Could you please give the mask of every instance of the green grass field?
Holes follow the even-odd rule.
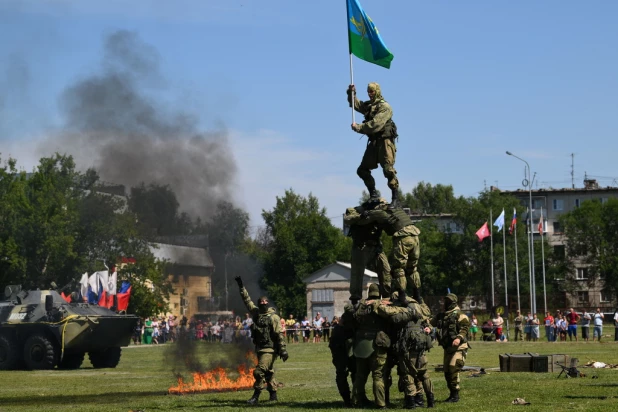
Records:
[[[172,360],[166,357],[166,345],[147,347],[132,347],[123,350],[122,360],[116,369],[92,369],[87,359],[81,369],[72,371],[12,371],[0,372],[0,411],[127,411],[131,410],[166,411],[242,410],[248,407],[244,402],[252,395],[252,391],[200,394],[180,396],[167,394],[168,388],[176,383],[172,370]],[[468,378],[469,373],[462,374],[461,402],[457,404],[437,403],[437,410],[454,411],[516,410],[522,408],[528,411],[618,411],[618,370],[580,368],[588,377],[573,379],[557,378],[558,373],[502,373],[490,370],[488,374],[479,378]],[[263,410],[267,409],[305,411],[325,409],[337,410],[343,407],[335,386],[330,354],[326,344],[289,344],[290,360],[284,364],[280,360],[275,364],[279,381],[284,384],[279,393],[280,403],[272,405],[262,402],[255,409]],[[499,366],[499,353],[514,353],[537,352],[543,354],[563,353],[580,359],[580,364],[593,360],[614,364],[618,363],[618,345],[610,341],[602,343],[535,343],[513,342],[502,344],[491,342],[473,342],[467,361],[468,366],[495,368]],[[428,355],[437,400],[442,401],[448,395],[442,374],[433,371],[442,360],[442,350],[435,347]],[[202,347],[205,358],[225,349],[226,345],[204,343]],[[520,396],[531,402],[531,406],[513,406],[510,401]],[[402,396],[393,388],[391,398],[397,407],[402,406]],[[370,385],[367,385],[368,395],[372,398]]]

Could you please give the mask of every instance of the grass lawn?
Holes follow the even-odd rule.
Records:
[[[92,369],[87,359],[81,369],[70,371],[0,371],[0,411],[125,411],[141,409],[145,412],[179,410],[187,411],[222,410],[242,410],[248,407],[244,402],[252,395],[252,391],[200,394],[180,396],[167,394],[168,387],[177,384],[172,371],[174,365],[166,350],[166,345],[147,347],[131,347],[123,350],[122,360],[116,369]],[[502,373],[490,370],[487,375],[477,378],[468,378],[469,372],[461,375],[461,401],[457,404],[437,403],[437,409],[447,411],[496,411],[501,409],[535,411],[618,411],[618,370],[579,368],[588,376],[584,378],[557,379],[557,373]],[[280,403],[272,405],[262,402],[255,410],[291,410],[298,411],[343,408],[334,381],[334,370],[327,344],[289,344],[290,359],[285,364],[279,360],[276,364],[278,380],[285,385],[279,392]],[[491,342],[473,342],[467,361],[468,366],[495,368],[499,366],[499,353],[514,353],[537,352],[541,354],[563,353],[580,359],[580,364],[593,360],[618,365],[618,345],[610,341],[602,343],[535,343],[513,342],[502,344]],[[442,374],[433,371],[435,365],[441,363],[442,353],[441,348],[434,348],[428,355],[437,400],[442,401],[448,395]],[[227,345],[203,343],[203,359],[217,355]],[[511,400],[521,396],[533,404],[529,406],[512,406]],[[402,395],[396,392],[396,384],[391,392],[391,398],[399,408],[402,404]],[[371,388],[367,385],[368,396],[372,399]],[[261,398],[268,398],[266,391]]]

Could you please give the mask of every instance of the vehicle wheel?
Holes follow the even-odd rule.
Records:
[[[52,369],[56,366],[58,356],[57,355],[57,350],[51,341],[46,337],[42,335],[31,335],[26,341],[24,347],[24,361],[27,369],[35,370]]]
[[[20,350],[16,340],[13,336],[4,335],[0,335],[0,370],[9,370],[16,369],[17,366],[21,357]]]
[[[115,368],[118,364],[120,360],[121,354],[121,347],[111,347],[104,351],[98,352],[89,352],[89,358],[94,368]]]
[[[70,354],[65,354],[58,366],[61,369],[78,369],[81,365],[85,357],[85,353],[74,353]]]

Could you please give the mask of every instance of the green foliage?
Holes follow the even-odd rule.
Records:
[[[67,292],[77,289],[77,282],[82,273],[104,269],[104,264],[113,265],[122,257],[133,257],[139,260],[137,265],[124,267],[122,272],[133,284],[131,307],[135,312],[144,315],[152,315],[163,310],[170,290],[163,276],[161,264],[155,261],[146,243],[139,235],[135,215],[128,213],[120,213],[124,208],[124,203],[115,197],[95,192],[98,176],[95,171],[78,172],[71,156],[56,154],[51,157],[41,159],[39,165],[31,175],[16,171],[16,162],[11,158],[0,170],[0,284],[21,284],[26,288],[48,288],[53,280],[60,286],[67,285]]]
[[[190,231],[192,224],[186,215],[179,215],[179,204],[175,194],[168,185],[161,185],[152,183],[148,185],[141,183],[139,186],[131,188],[131,191],[128,204],[129,210],[135,214],[139,222],[140,231],[147,237],[185,234]]]
[[[432,187],[431,183],[419,182],[415,188],[410,193],[406,193],[402,199],[402,205],[411,209],[412,213],[432,214],[451,213],[455,210],[457,202],[461,202],[463,198],[456,199],[452,185],[446,185],[438,184]]]
[[[284,197],[277,197],[276,205],[271,211],[263,211],[262,215],[266,224],[270,241],[267,246],[268,252],[263,255],[264,275],[262,282],[272,300],[284,313],[299,315],[306,313],[306,298],[304,278],[315,271],[344,257],[349,261],[350,243],[339,229],[332,225],[324,208],[320,208],[317,198],[310,194],[306,199],[290,190],[286,190]]]
[[[604,204],[597,200],[583,202],[581,206],[561,216],[560,222],[563,226],[566,239],[567,255],[572,258],[579,259],[588,269],[588,278],[590,282],[595,282],[601,277],[605,277],[604,290],[616,296],[618,289],[618,199],[609,198]],[[573,277],[566,277],[567,282],[574,283]]]

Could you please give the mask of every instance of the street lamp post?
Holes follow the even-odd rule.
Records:
[[[536,284],[535,279],[534,256],[534,248],[532,216],[532,193],[531,170],[527,161],[515,155],[509,151],[505,151],[507,155],[515,157],[525,163],[527,174],[525,187],[526,185],[529,190],[529,214],[528,218],[529,224],[529,235],[528,239],[529,243],[529,250],[530,272],[532,298],[531,305],[532,314],[536,313]]]

